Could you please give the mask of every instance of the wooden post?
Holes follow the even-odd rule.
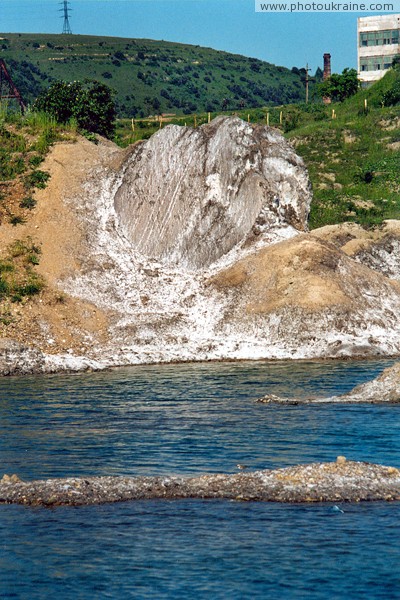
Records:
[[[197,128],[197,115],[194,115],[194,128]]]
[[[212,113],[208,112],[208,123],[212,122],[211,121],[211,114]]]
[[[311,69],[308,66],[308,62],[306,65],[306,78],[305,82],[306,86],[306,103],[308,103],[309,99],[309,77],[308,73]]]
[[[280,111],[280,125],[282,125],[283,121],[283,111]]]
[[[267,113],[266,116],[266,123],[268,127],[269,125],[269,119],[270,115],[268,111]]]
[[[160,115],[159,118],[159,127],[161,130],[162,126],[162,115]]]
[[[248,114],[248,123],[250,123],[250,114]]]
[[[364,100],[364,110],[366,114],[368,111],[368,103],[366,97]]]
[[[133,118],[132,119],[131,123],[132,127],[132,131],[135,132],[135,122]]]

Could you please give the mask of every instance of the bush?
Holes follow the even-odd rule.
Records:
[[[27,187],[35,187],[41,189],[46,188],[48,179],[50,178],[50,174],[47,172],[38,169],[33,171],[26,177],[26,181]]]
[[[28,196],[23,198],[19,205],[21,208],[32,209],[36,206],[36,201],[32,196]]]
[[[393,106],[400,103],[400,81],[398,80],[392,87],[392,88],[385,92],[382,97],[382,102],[384,106]]]
[[[96,81],[87,80],[83,83],[78,81],[70,83],[59,81],[54,83],[48,90],[38,97],[34,105],[34,110],[42,111],[51,115],[60,123],[65,123],[75,118],[79,128],[111,138],[115,132],[116,109],[113,98],[114,92],[106,85]]]
[[[358,91],[359,83],[357,76],[357,70],[345,68],[341,75],[337,74],[333,74],[322,83],[318,85],[319,94],[323,97],[329,98],[333,101],[337,101],[341,102],[347,98],[353,95]]]

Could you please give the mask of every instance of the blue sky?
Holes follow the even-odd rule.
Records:
[[[361,13],[255,13],[254,0],[70,0],[70,22],[73,33],[127,37],[160,39],[200,45],[259,58],[278,65],[303,67],[308,63],[313,73],[318,66],[322,67],[324,52],[330,52],[332,56],[332,72],[340,72],[346,67],[356,67],[356,38],[357,16],[367,16]],[[1,10],[0,32],[24,32],[61,33],[62,21],[59,0],[0,0]]]

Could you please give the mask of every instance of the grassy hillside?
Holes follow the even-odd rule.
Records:
[[[327,224],[349,221],[354,221],[366,226],[372,226],[390,218],[400,219],[400,105],[392,107],[382,107],[382,94],[400,80],[400,71],[390,70],[383,79],[367,90],[361,90],[354,96],[341,104],[336,104],[326,108],[324,119],[317,121],[312,120],[303,114],[299,120],[304,123],[287,134],[294,144],[298,153],[303,157],[308,167],[314,190],[314,198],[311,209],[310,224],[312,228]],[[365,100],[367,100],[367,110],[365,110]],[[332,110],[336,112],[332,120]]]
[[[27,102],[32,102],[38,94],[54,80],[70,81],[91,78],[104,82],[117,91],[118,115],[128,117],[141,117],[153,114],[168,113],[184,114],[225,109],[236,110],[242,107],[246,108],[299,102],[305,98],[305,70],[278,67],[263,61],[201,47],[160,41],[75,35],[23,34],[0,34],[0,57],[5,60],[19,89]],[[312,95],[312,82],[309,90]]]

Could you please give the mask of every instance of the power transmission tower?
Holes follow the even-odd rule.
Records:
[[[0,100],[7,100],[12,99],[16,100],[19,104],[22,112],[26,109],[19,91],[15,85],[8,71],[5,63],[3,59],[0,59]]]
[[[64,0],[60,3],[62,7],[59,11],[63,13],[63,20],[64,18],[62,34],[72,34],[72,32],[69,21],[69,13],[71,9],[67,6],[71,3],[67,0]]]

